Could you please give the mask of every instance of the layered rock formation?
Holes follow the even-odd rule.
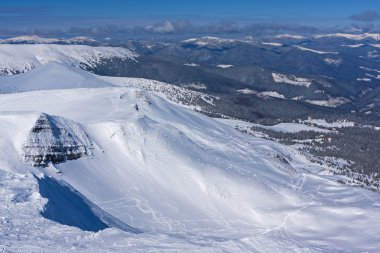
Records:
[[[41,113],[30,132],[28,137],[22,148],[25,161],[30,161],[35,166],[47,166],[49,162],[56,163],[60,163],[69,160],[73,160],[85,156],[90,156],[92,155],[91,151],[92,143],[88,136],[77,123],[61,117],[53,116],[43,113]]]

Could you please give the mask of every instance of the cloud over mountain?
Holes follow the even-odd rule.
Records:
[[[380,16],[378,12],[374,10],[368,10],[350,16],[350,19],[355,21],[366,22],[372,22],[380,19]]]

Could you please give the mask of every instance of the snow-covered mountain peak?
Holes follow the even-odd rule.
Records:
[[[37,36],[32,36],[34,35],[30,36],[21,36],[4,39],[0,40],[0,44],[46,44],[55,43],[59,42],[59,39],[53,38],[44,38]]]
[[[199,46],[203,46],[215,44],[214,45],[220,44],[231,43],[237,41],[233,39],[227,39],[215,37],[209,36],[203,36],[205,37],[186,39],[188,40],[184,40],[181,42],[186,43],[195,44]]]
[[[376,41],[380,40],[380,34],[368,33],[358,34],[340,33],[336,33],[334,34],[330,34],[316,35],[312,37],[319,39],[320,38],[343,38],[353,40],[358,40],[356,41],[367,39],[377,40]]]
[[[16,92],[38,90],[59,89],[82,88],[93,88],[108,87],[113,85],[107,83],[96,76],[84,70],[67,64],[53,61],[40,66],[28,72],[16,75],[0,77],[0,93],[11,93]]]
[[[64,39],[63,41],[69,44],[77,44],[90,43],[94,43],[97,41],[94,39],[89,37],[83,36],[78,36],[76,37],[71,38],[67,39]]]
[[[300,35],[283,34],[282,34],[275,36],[275,38],[282,39],[291,39],[300,40],[305,39],[305,37]]]
[[[321,34],[310,36],[310,38],[320,39],[325,38],[342,38],[352,40],[361,41],[359,40],[369,39],[376,40],[376,41],[380,40],[380,34],[372,33],[352,34],[354,33],[335,33],[331,34]],[[276,36],[275,37],[275,38],[280,39],[291,39],[300,40],[308,38],[308,37],[303,36],[299,35],[281,34]]]
[[[45,44],[28,45],[2,44],[0,47],[0,75],[11,75],[25,72],[37,67],[48,63],[52,61],[63,63],[84,68],[93,67],[105,60],[116,58],[128,60],[135,60],[139,55],[128,49],[116,47],[96,47],[81,45],[67,45]]]
[[[33,35],[29,36],[19,36],[0,40],[0,44],[89,44],[96,43],[96,40],[93,39],[88,37],[82,36],[75,37],[67,39],[61,38],[46,38]]]

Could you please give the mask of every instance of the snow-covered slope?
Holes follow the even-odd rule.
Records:
[[[314,164],[295,149],[273,142],[244,134],[227,125],[173,103],[201,100],[212,105],[219,98],[157,81],[135,78],[101,77],[76,68],[83,64],[92,64],[102,60],[105,52],[112,52],[107,57],[119,57],[122,49],[41,45],[0,45],[0,52],[4,57],[2,63],[11,63],[18,68],[28,63],[32,70],[23,74],[0,77],[0,149],[0,251],[88,252],[163,251],[177,250],[183,252],[337,252],[374,251],[380,247],[380,222],[378,218],[380,198],[378,194],[340,184],[335,176],[320,175],[325,165]],[[308,86],[312,80],[276,74],[277,82]],[[129,60],[136,56],[125,55]],[[88,232],[104,229],[96,233]]]
[[[238,40],[231,39],[217,38],[219,37],[203,36],[205,37],[196,38],[192,38],[185,40],[182,41],[182,43],[186,43],[193,44],[200,46],[214,45],[230,43],[237,41]]]
[[[311,163],[294,149],[266,140],[246,135],[226,125],[200,114],[175,105],[149,92],[142,96],[142,90],[132,87],[109,87],[105,88],[93,88],[37,91],[0,95],[0,185],[0,201],[8,204],[0,205],[1,224],[0,237],[5,250],[20,252],[29,250],[51,252],[81,251],[85,252],[108,251],[119,252],[143,250],[178,250],[182,252],[299,252],[374,251],[380,247],[380,222],[378,218],[380,198],[378,194],[342,185],[333,180],[316,174],[323,167]],[[63,117],[65,122],[76,122],[94,144],[92,155],[39,169],[22,160],[22,148],[41,113]],[[47,202],[39,192],[39,185],[32,172],[41,178],[49,175],[72,187],[103,212],[126,224],[143,232],[137,235],[122,231],[116,227],[107,229],[95,234],[59,224],[43,218],[39,212]],[[74,124],[60,124],[60,132],[70,132]]]
[[[9,76],[0,77],[0,93],[11,93],[16,92],[37,90],[58,89],[83,88],[95,88],[112,86],[110,84],[105,82],[96,76],[82,69],[61,63],[53,62],[48,63],[25,73]]]
[[[294,45],[294,47],[300,50],[305,51],[306,51],[318,54],[338,54],[338,52],[328,52],[317,50],[312,49],[296,45]]]
[[[320,34],[311,36],[309,37],[317,39],[328,38],[341,38],[358,41],[368,39],[376,40],[380,40],[380,34],[370,33],[357,34],[345,33],[335,33],[333,34]],[[308,37],[296,35],[282,34],[280,35],[275,36],[275,38],[280,39],[294,39],[299,40],[308,38]]]
[[[94,43],[97,41],[91,38],[82,36],[78,37],[68,38],[70,39],[56,38],[45,38],[37,36],[17,36],[19,37],[14,37],[0,40],[0,44],[82,44],[86,43],[89,44]]]
[[[12,93],[39,90],[69,89],[80,88],[123,87],[137,88],[142,90],[141,96],[145,96],[145,92],[153,92],[174,102],[198,110],[203,110],[198,106],[196,106],[197,102],[207,103],[213,105],[215,101],[218,97],[191,90],[166,83],[148,79],[138,78],[115,77],[101,76],[93,74],[79,68],[71,66],[66,64],[54,62],[50,62],[45,65],[43,65],[25,73],[8,76],[0,76],[0,93]],[[202,87],[201,84],[194,84],[191,88],[195,86]]]
[[[134,60],[139,55],[125,48],[109,47],[95,47],[80,45],[60,45],[50,44],[46,45],[44,44],[28,45],[6,44],[0,44],[0,75],[8,75],[25,72],[37,67],[53,61],[56,62],[63,63],[75,66],[90,67],[99,63],[105,59],[120,58],[128,60]]]
[[[282,39],[293,39],[300,40],[305,39],[305,37],[300,35],[295,35],[285,34],[281,34],[276,36],[275,37],[275,38]]]
[[[195,87],[201,90],[205,86],[199,83],[191,84],[187,85],[183,87],[180,87],[170,84],[154,80],[139,78],[113,77],[102,76],[96,76],[111,85],[122,87],[137,88],[141,97],[145,97],[146,92],[152,92],[159,96],[164,97],[169,100],[181,105],[200,111],[203,109],[195,104],[200,101],[203,103],[207,103],[214,106],[215,101],[219,99],[219,97],[188,89],[189,88],[193,88]]]
[[[336,34],[332,34],[316,35],[312,37],[319,39],[320,38],[343,38],[353,40],[362,40],[367,39],[380,40],[380,34],[367,33],[361,34],[356,34],[338,33],[334,33]]]

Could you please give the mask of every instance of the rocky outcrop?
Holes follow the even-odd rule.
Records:
[[[78,124],[70,120],[61,117],[53,116],[43,113],[41,113],[30,132],[28,137],[22,148],[25,161],[31,162],[33,166],[47,166],[49,162],[56,163],[60,163],[69,160],[73,160],[85,156],[91,156],[92,143],[88,136]]]

